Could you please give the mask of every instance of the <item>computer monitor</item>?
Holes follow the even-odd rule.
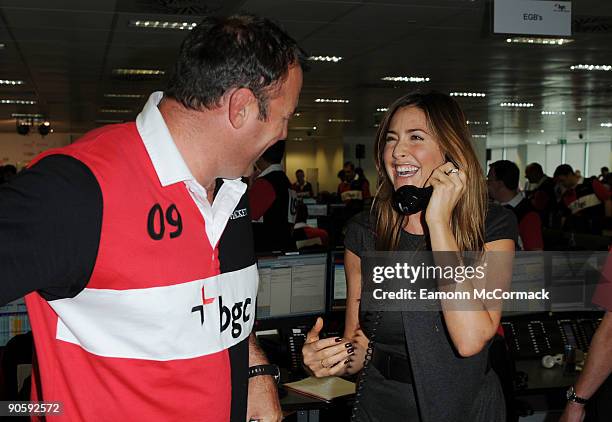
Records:
[[[5,346],[10,339],[19,334],[24,334],[31,330],[24,299],[20,298],[4,306],[0,307],[0,346]]]
[[[329,257],[327,253],[289,253],[291,254],[262,256],[258,258],[259,284],[257,303],[257,322],[256,326],[258,330],[291,326],[304,322],[310,323],[315,317],[324,314],[327,306],[328,288],[328,275]]]
[[[328,214],[328,206],[325,204],[308,204],[307,207],[308,212],[308,216],[312,218],[313,217],[327,216]]]
[[[330,273],[332,277],[331,300],[331,310],[342,308],[346,305],[347,291],[347,287],[344,263],[344,251],[336,251],[332,253]]]

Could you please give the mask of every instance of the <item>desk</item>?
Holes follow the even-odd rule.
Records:
[[[550,369],[542,367],[540,359],[516,361],[516,370],[527,374],[527,380],[525,388],[515,392],[515,397],[528,409],[535,412],[549,412],[551,415],[562,412],[566,404],[565,393],[568,387],[574,384],[580,372],[570,373],[564,373],[563,366],[556,366]]]
[[[288,412],[297,412],[297,422],[319,422],[319,413],[320,409],[327,408],[332,404],[325,401],[303,395],[287,389],[287,395],[280,399],[282,410]]]
[[[553,389],[566,388],[574,384],[580,372],[568,373],[564,373],[563,366],[556,366],[549,369],[542,366],[540,360],[535,360],[516,361],[516,370],[521,371],[527,374],[527,390],[531,391],[536,390],[540,391]]]

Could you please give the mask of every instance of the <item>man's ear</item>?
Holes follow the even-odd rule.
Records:
[[[257,101],[251,90],[244,88],[239,88],[232,92],[229,97],[229,119],[233,127],[237,129],[243,127],[252,113],[257,112]]]

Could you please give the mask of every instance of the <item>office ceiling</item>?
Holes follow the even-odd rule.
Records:
[[[254,12],[278,21],[311,55],[342,56],[341,62],[313,62],[304,84],[299,107],[300,114],[291,123],[290,140],[303,141],[336,137],[372,136],[377,119],[377,109],[386,106],[395,98],[412,89],[486,93],[486,97],[459,98],[469,120],[482,123],[470,126],[477,142],[486,142],[491,147],[532,143],[558,143],[558,139],[600,141],[612,140],[612,128],[601,127],[601,122],[612,122],[612,71],[571,71],[570,66],[578,64],[612,65],[612,1],[581,0],[573,2],[573,42],[562,46],[506,43],[507,36],[491,34],[491,1],[481,0],[129,0],[0,0],[0,79],[23,80],[23,85],[0,85],[0,99],[34,100],[37,104],[0,104],[0,132],[15,132],[13,113],[40,113],[50,120],[56,132],[82,133],[105,122],[134,119],[150,91],[163,88],[167,75],[128,79],[113,75],[113,68],[159,69],[169,72],[185,31],[133,27],[128,24],[136,20],[196,22],[206,13]],[[427,83],[382,82],[384,76],[419,76],[431,78]],[[531,102],[535,106],[528,109],[508,109],[499,106],[503,102]],[[349,104],[314,102],[318,98],[349,99]],[[115,98],[107,94],[141,94],[139,98]],[[542,111],[566,112],[561,114],[542,115]],[[351,122],[328,122],[331,118]]]

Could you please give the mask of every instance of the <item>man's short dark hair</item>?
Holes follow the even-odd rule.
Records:
[[[609,168],[606,166],[602,167],[601,167],[600,171],[601,171],[602,174],[605,170],[605,172],[609,172]]]
[[[350,161],[345,161],[347,162],[344,162],[343,168],[349,166],[353,171],[355,168],[355,167],[354,163]]]
[[[299,173],[305,174],[304,173],[303,169],[299,169],[297,170],[296,170],[295,174],[297,175]]]
[[[275,88],[286,78],[290,65],[297,64],[305,68],[306,54],[291,37],[270,20],[252,15],[236,15],[228,17],[206,17],[198,26],[193,29],[182,43],[174,70],[164,94],[178,101],[187,108],[197,110],[204,108],[211,109],[220,105],[220,100],[227,91],[234,88],[247,88],[252,91],[258,102],[260,120],[266,120],[268,103]]]
[[[568,164],[560,164],[556,169],[554,173],[554,177],[574,175],[574,171],[572,167]]]
[[[544,172],[542,167],[539,163],[535,162],[531,163],[526,167],[533,169],[531,170],[534,171],[539,175],[544,175]]]
[[[277,164],[281,162],[285,152],[285,140],[280,140],[267,149],[261,156],[265,161],[271,164]]]
[[[489,165],[494,170],[496,179],[502,181],[506,188],[515,191],[518,187],[519,179],[520,175],[520,171],[518,167],[514,162],[507,160],[499,160]]]

